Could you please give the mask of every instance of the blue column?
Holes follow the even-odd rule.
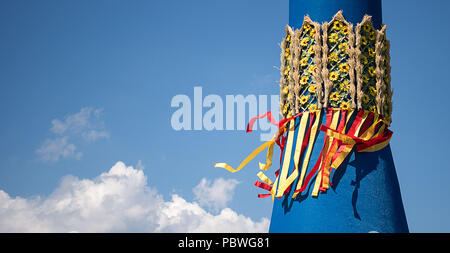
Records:
[[[317,198],[311,197],[312,185],[315,183],[311,183],[309,189],[296,199],[292,199],[292,191],[281,199],[275,198],[269,233],[291,232],[364,233],[370,232],[391,233],[409,233],[399,185],[390,146],[389,145],[380,151],[369,153],[359,153],[353,152],[331,176],[332,187],[325,193],[320,193]],[[372,15],[374,26],[378,27],[382,23],[381,6],[381,0],[290,0],[289,23],[294,28],[300,28],[304,15],[309,14],[312,20],[317,22],[330,21],[335,13],[342,9],[345,19],[355,25],[362,20],[364,14]],[[324,133],[320,131],[310,160],[309,171],[318,158],[324,141]]]
[[[378,28],[382,22],[381,0],[289,0],[289,25],[296,29],[301,27],[304,15],[308,14],[312,20],[321,23],[325,21],[330,21],[335,14],[340,10],[343,10],[343,14],[347,21],[352,23],[355,25],[362,20],[363,16],[367,14],[372,16],[372,21],[375,27]]]

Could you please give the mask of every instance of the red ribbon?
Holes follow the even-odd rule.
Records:
[[[373,123],[374,114],[373,112],[369,112],[368,116],[366,120],[360,130],[360,133],[364,133]]]
[[[287,123],[303,114],[303,112],[296,115],[292,117],[287,119],[283,119],[278,122],[275,121],[271,112],[271,111],[266,112],[266,113],[253,117],[250,121],[247,126],[247,130],[246,131],[247,133],[252,132],[252,128],[257,119],[259,119],[263,118],[267,116],[270,122],[273,124],[278,126],[278,129],[281,129]],[[281,163],[284,151],[285,141],[286,143],[286,137],[284,133],[280,135],[276,141],[277,145],[281,148],[280,163]]]
[[[302,192],[304,191],[309,184],[309,182],[311,179],[316,173],[318,169],[320,164],[320,160],[322,159],[323,150],[325,146],[325,142],[324,145],[317,161],[315,165],[308,175],[307,175],[301,188],[300,189],[295,191],[295,193]]]
[[[368,148],[372,146],[383,142],[391,138],[393,134],[392,130],[386,129],[383,135],[377,136],[379,137],[372,138],[368,140],[367,141],[358,137],[353,136],[349,134],[342,134],[341,132],[340,134],[348,137],[353,139],[356,142],[355,145],[358,151]],[[338,131],[332,129],[326,126],[322,125],[320,129],[320,130],[325,132],[329,130],[336,133],[340,133]]]
[[[393,134],[392,130],[386,129],[384,134],[380,136],[373,138],[367,141],[364,141],[364,140],[360,143],[356,145],[357,152],[363,150],[372,146],[383,142],[391,138]]]
[[[280,120],[279,122],[276,122],[271,112],[272,111],[269,111],[265,113],[254,117],[251,119],[250,120],[247,126],[247,130],[246,131],[247,133],[252,132],[252,128],[257,119],[259,119],[263,118],[267,116],[267,117],[272,124],[278,126],[279,129],[285,125],[288,122],[302,115],[303,113],[303,112],[296,115],[290,118]]]
[[[257,119],[259,119],[263,118],[267,116],[267,117],[272,124],[278,126],[279,123],[275,121],[275,120],[271,112],[272,111],[269,111],[265,113],[252,118],[249,122],[247,126],[247,130],[246,131],[247,133],[252,132],[252,128]]]
[[[256,186],[263,189],[270,191],[272,190],[272,186],[269,185],[265,183],[258,181],[257,181],[253,184]]]

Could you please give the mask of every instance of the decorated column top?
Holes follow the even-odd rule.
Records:
[[[299,29],[294,30],[291,26],[286,26],[286,35],[281,44],[281,52],[280,109],[281,115],[286,118],[305,111],[311,111],[324,108],[339,108],[345,110],[354,109],[371,111],[382,116],[385,122],[389,125],[391,121],[392,105],[392,92],[390,84],[390,69],[389,42],[386,38],[386,25],[381,25],[381,29],[375,29],[370,15],[364,15],[361,21],[354,25],[345,19],[342,11],[338,11],[329,22],[318,23],[312,20],[309,16],[305,16]]]

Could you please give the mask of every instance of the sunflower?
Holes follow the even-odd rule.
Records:
[[[286,40],[288,42],[290,42],[291,38],[291,36],[289,35],[287,35]]]
[[[316,29],[314,28],[313,27],[310,31],[310,33],[309,33],[311,37],[314,37],[316,33]]]
[[[370,57],[371,57],[375,56],[375,50],[372,48],[368,48],[368,52]]]
[[[339,50],[345,52],[343,53],[347,53],[349,48],[349,47],[348,43],[341,43],[343,44],[339,44]]]
[[[315,46],[312,46],[308,48],[308,53],[310,54],[314,54],[315,52]]]
[[[367,39],[364,35],[363,37],[362,35],[361,40],[362,45],[367,45]]]
[[[334,52],[333,52],[327,57],[329,57],[329,61],[332,61],[337,62],[338,60],[338,55]]]
[[[369,77],[367,75],[363,74],[362,77],[364,83],[368,83],[369,79]]]
[[[300,62],[301,66],[305,66],[308,65],[309,58],[307,57],[305,57],[301,59]]]
[[[376,96],[377,92],[376,88],[372,86],[371,87],[370,85],[369,90],[371,96]]]
[[[309,80],[309,77],[307,76],[302,76],[300,80],[300,83],[303,85],[307,84]]]
[[[350,104],[349,102],[342,102],[340,106],[341,109],[345,110],[349,110],[351,105]]]
[[[362,98],[362,102],[365,104],[367,104],[368,103],[370,99],[368,95],[366,94],[364,94]]]
[[[337,72],[330,72],[329,75],[329,79],[332,81],[336,81],[338,79],[339,75]]]
[[[346,92],[347,91],[349,90],[350,86],[348,81],[346,79],[344,82],[340,84],[340,88],[341,90]]]
[[[302,105],[308,102],[310,96],[308,95],[306,96],[304,95],[300,97],[300,100],[299,100]]]
[[[304,47],[307,46],[310,40],[308,37],[306,37],[302,39],[300,43],[300,45]]]
[[[338,39],[338,34],[336,33],[332,33],[331,35],[330,33],[329,40],[331,43],[336,43]]]
[[[288,93],[287,99],[290,100],[292,99],[292,93]]]
[[[330,98],[332,101],[336,101],[339,100],[339,96],[340,97],[338,92],[334,92],[330,94]]]
[[[309,106],[309,110],[312,110],[310,111],[315,110],[317,109],[317,105],[315,104],[310,104]]]
[[[377,113],[377,110],[375,105],[374,105],[370,107],[369,110],[370,111],[374,113]]]
[[[316,90],[316,85],[312,84],[311,84],[308,89],[308,90],[310,93],[314,93]]]
[[[370,24],[366,24],[363,26],[363,30],[366,32],[371,32],[372,30],[372,26],[371,28]]]
[[[346,63],[341,63],[339,66],[341,72],[347,73],[349,70],[349,65]]]
[[[289,91],[288,85],[287,87],[286,85],[283,89],[283,94],[287,94]]]
[[[309,23],[305,23],[305,25],[303,27],[304,30],[307,31],[311,29],[311,25]]]
[[[375,36],[376,38],[375,33],[373,30],[371,33],[370,31],[369,38],[371,41],[375,40]]]
[[[369,75],[372,77],[374,77],[376,73],[375,74],[375,70],[373,66],[370,66],[368,69]]]
[[[290,52],[290,50],[291,49],[287,48],[285,50],[285,55],[286,57],[289,56]]]
[[[365,55],[361,55],[360,60],[361,58],[361,62],[364,66],[365,65],[368,63],[368,60],[366,56]]]
[[[311,74],[315,73],[314,72],[317,68],[317,66],[316,65],[312,65],[308,68],[308,72]]]
[[[349,32],[348,26],[344,25],[346,26],[343,26],[342,31],[343,34],[347,35]]]
[[[341,30],[343,28],[343,24],[339,21],[334,21],[333,26],[334,29],[337,30]]]

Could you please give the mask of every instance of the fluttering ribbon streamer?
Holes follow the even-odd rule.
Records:
[[[327,191],[332,184],[330,180],[330,175],[333,169],[337,170],[347,156],[354,150],[358,152],[375,152],[382,149],[388,145],[393,133],[387,127],[386,123],[379,115],[368,111],[360,110],[355,114],[353,109],[347,110],[332,108],[326,108],[326,123],[319,126],[322,116],[322,110],[316,110],[300,113],[292,117],[276,122],[270,111],[252,118],[247,125],[247,132],[252,132],[252,128],[256,120],[267,117],[271,123],[278,126],[278,131],[271,140],[264,143],[247,156],[236,169],[225,163],[217,163],[213,166],[223,168],[233,173],[239,171],[260,153],[267,148],[266,163],[259,163],[260,172],[256,175],[262,181],[256,181],[254,185],[271,193],[265,194],[258,194],[259,199],[271,196],[280,198],[286,195],[294,186],[293,198],[305,191],[313,177],[317,175],[311,195],[318,197],[318,193]],[[276,178],[273,182],[263,172],[272,166],[273,148],[275,144],[279,145],[281,150],[280,164],[281,168],[275,172]],[[324,132],[325,138],[322,149],[318,158],[311,170],[307,173],[310,157],[318,135],[318,131]],[[298,178],[296,186],[292,185]],[[291,166],[291,157],[294,162]],[[291,167],[294,169],[289,173]]]
[[[252,128],[257,119],[259,119],[263,118],[267,116],[267,117],[272,124],[278,126],[279,123],[275,120],[271,112],[272,111],[269,111],[265,113],[252,118],[249,123],[248,123],[246,132],[248,133],[252,132]]]

